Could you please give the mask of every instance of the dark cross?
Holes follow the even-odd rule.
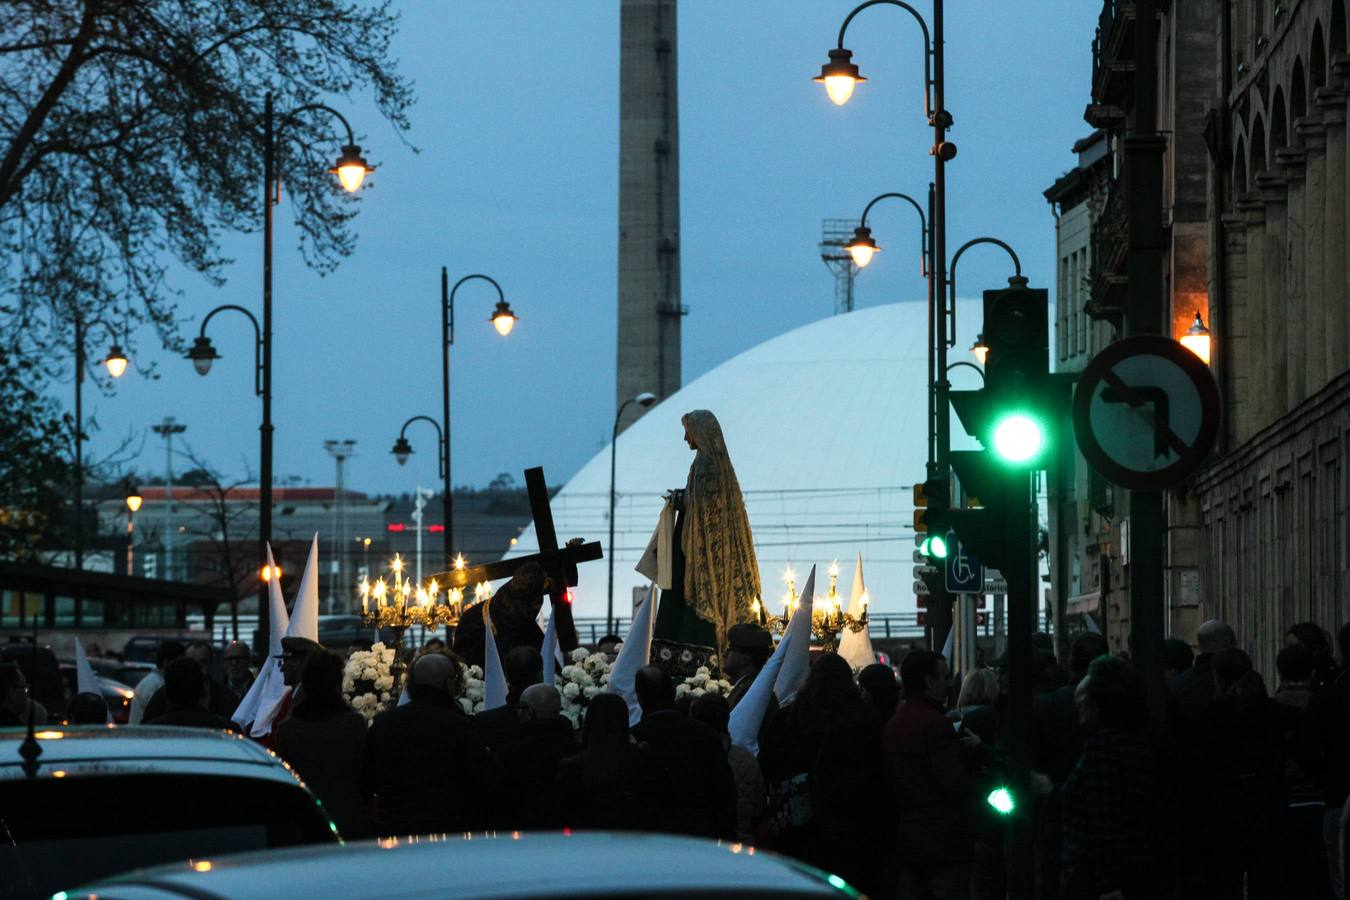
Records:
[[[579,644],[570,604],[564,598],[566,588],[578,584],[577,563],[603,559],[602,546],[597,542],[584,542],[579,538],[571,540],[564,547],[559,547],[545,478],[541,466],[525,470],[526,486],[539,549],[538,553],[439,573],[433,576],[447,588],[460,588],[469,591],[478,583],[508,578],[527,562],[537,562],[543,567],[548,579],[550,602],[557,611],[556,622],[559,646],[565,652],[575,649]]]

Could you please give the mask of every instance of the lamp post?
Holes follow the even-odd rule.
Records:
[[[614,558],[616,491],[616,451],[620,420],[627,407],[635,402],[643,409],[650,408],[657,400],[656,394],[649,392],[643,392],[626,400],[620,405],[616,414],[612,431],[609,500],[609,538],[607,546],[608,567],[607,614],[606,633],[614,634]]]
[[[128,510],[126,531],[127,535],[126,573],[129,577],[135,574],[134,565],[134,515],[141,507],[143,499],[139,494],[133,493],[126,496],[125,501]]]
[[[349,122],[340,112],[324,104],[314,103],[302,105],[276,119],[273,96],[270,92],[265,96],[263,122],[263,200],[264,222],[262,318],[261,327],[253,315],[241,307],[230,305],[217,308],[207,318],[226,308],[242,311],[253,323],[258,338],[255,360],[255,393],[262,399],[262,420],[260,426],[260,479],[259,570],[266,566],[266,549],[271,537],[272,502],[272,449],[273,427],[271,418],[272,290],[272,276],[274,205],[279,202],[280,182],[277,161],[277,143],[278,125],[283,127],[305,112],[324,112],[337,119],[345,129],[347,141],[329,173],[336,175],[343,188],[350,193],[357,191],[372,168],[366,163]],[[207,374],[213,360],[219,357],[206,337],[204,319],[201,335],[187,355],[201,375]],[[268,594],[267,585],[264,579],[259,582],[258,597],[259,640],[265,648],[269,640]]]
[[[945,107],[944,25],[943,0],[933,0],[931,36],[927,22],[913,6],[899,0],[868,0],[850,11],[840,27],[836,48],[829,51],[829,60],[815,81],[823,83],[831,99],[838,106],[847,102],[857,84],[865,81],[844,43],[847,29],[856,16],[865,9],[882,4],[899,7],[910,14],[921,29],[924,45],[924,111],[934,135],[930,153],[934,161],[934,177],[930,192],[930,344],[929,349],[930,409],[928,477],[947,480],[950,468],[949,411],[943,386],[945,376],[934,385],[932,376],[946,372],[947,339],[946,278],[946,199],[945,164],[956,156],[958,148],[945,137],[954,119]],[[938,584],[940,591],[931,598],[934,644],[938,646],[951,622],[950,595]],[[948,508],[951,498],[939,496],[929,498],[929,506],[940,512]]]
[[[74,496],[75,516],[73,542],[76,569],[83,569],[83,500],[84,480],[82,447],[85,437],[83,429],[82,391],[86,362],[85,339],[85,320],[77,306],[73,314],[75,354],[75,399],[74,422],[75,431],[74,464]],[[124,374],[129,360],[115,341],[102,362],[111,377],[115,379]],[[94,323],[102,326],[115,335],[115,331],[100,319],[95,319]]]
[[[439,473],[443,481],[443,496],[444,518],[443,543],[444,564],[448,566],[453,556],[453,502],[451,478],[451,458],[450,349],[454,342],[454,303],[456,294],[460,287],[470,280],[482,280],[491,284],[496,291],[498,299],[489,320],[497,332],[504,337],[510,334],[518,320],[504,296],[501,286],[495,279],[483,274],[471,274],[458,279],[453,288],[449,288],[447,268],[441,267],[441,292],[443,373],[442,424],[424,415],[414,416],[407,420],[400,430],[399,437],[391,451],[400,465],[404,465],[414,451],[405,436],[407,426],[415,421],[427,421],[437,428],[439,445],[438,451]]]

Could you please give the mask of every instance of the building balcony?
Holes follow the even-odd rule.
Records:
[[[1092,102],[1089,106],[1085,118],[1096,127],[1110,127],[1112,119],[1123,118],[1123,110],[1130,106],[1132,77],[1135,68],[1134,55],[1134,40],[1135,6],[1134,0],[1104,0],[1093,45]]]

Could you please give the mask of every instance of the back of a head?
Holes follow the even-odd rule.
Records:
[[[648,666],[639,670],[635,676],[635,690],[640,706],[644,712],[673,708],[675,700],[675,688],[669,675],[659,667]]]
[[[67,706],[67,715],[73,724],[105,724],[108,720],[108,707],[102,695],[90,692],[82,692],[75,695],[69,702]]]
[[[1327,639],[1325,634],[1319,626],[1312,622],[1302,622],[1291,627],[1287,633],[1293,635],[1298,643],[1306,647],[1315,655],[1327,649]]]
[[[890,665],[883,663],[875,663],[865,667],[859,672],[857,680],[872,706],[882,713],[889,716],[899,702],[900,689],[894,671]]]
[[[1247,653],[1237,647],[1229,647],[1215,653],[1212,663],[1213,670],[1219,689],[1224,692],[1243,676],[1253,671],[1253,666],[1250,658]]]
[[[927,679],[937,674],[939,664],[945,659],[941,654],[925,649],[916,649],[909,652],[901,663],[901,682],[904,696],[908,698],[921,695],[927,690]]]
[[[185,651],[182,643],[176,640],[165,640],[160,642],[156,652],[156,666],[163,671],[171,661],[183,656]]]
[[[416,660],[411,667],[409,683],[409,697],[414,699],[431,694],[439,694],[453,697],[458,696],[460,669],[458,661],[447,654],[436,653],[424,655]]]
[[[583,742],[587,749],[600,749],[613,748],[625,745],[629,742],[629,712],[627,702],[616,694],[604,692],[593,697],[588,705],[583,730]]]
[[[992,669],[978,669],[969,673],[963,680],[957,704],[959,708],[974,706],[991,706],[997,703],[1000,694],[999,679]]]
[[[188,647],[185,654],[202,666],[204,670],[209,672],[214,660],[214,649],[210,644],[203,641],[194,641]]]
[[[305,696],[328,697],[340,695],[343,671],[345,663],[341,656],[331,651],[324,650],[310,653],[302,669],[301,682]]]
[[[1098,633],[1086,632],[1077,637],[1073,642],[1070,655],[1070,669],[1073,674],[1081,677],[1085,675],[1092,660],[1100,656],[1109,655],[1109,646],[1104,636]]]
[[[1129,662],[1110,655],[1096,658],[1090,663],[1086,679],[1086,696],[1097,710],[1099,727],[1135,731],[1147,724],[1148,714],[1146,684],[1142,675]]]
[[[818,706],[828,711],[836,709],[839,704],[858,697],[850,665],[838,653],[828,652],[820,655],[812,665],[807,678],[793,704],[799,706]]]
[[[1162,646],[1162,654],[1163,666],[1177,671],[1182,671],[1193,667],[1194,653],[1187,642],[1178,638],[1166,638]]]
[[[707,725],[715,731],[724,735],[728,733],[730,708],[726,698],[718,694],[705,694],[693,700],[689,710],[689,718]]]
[[[201,705],[203,692],[205,686],[206,674],[197,662],[185,656],[180,656],[166,665],[164,673],[166,697],[172,707],[188,707]]]
[[[1276,663],[1279,676],[1281,682],[1308,682],[1311,678],[1316,664],[1312,650],[1302,643],[1294,643],[1283,648],[1278,654]]]
[[[542,657],[540,651],[528,645],[519,645],[508,651],[502,661],[504,673],[511,690],[519,692],[542,681]]]
[[[1199,627],[1197,641],[1201,653],[1216,654],[1223,650],[1235,647],[1237,642],[1235,632],[1228,624],[1218,620],[1208,620]]]
[[[557,689],[553,686],[541,684],[535,684],[526,688],[521,694],[519,704],[528,709],[532,718],[536,720],[558,718],[561,713],[561,698]]]

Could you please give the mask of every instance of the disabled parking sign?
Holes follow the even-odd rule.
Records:
[[[984,592],[984,567],[960,542],[954,531],[948,531],[947,535],[948,555],[946,559],[945,572],[946,589],[950,593],[969,593],[978,594]]]

